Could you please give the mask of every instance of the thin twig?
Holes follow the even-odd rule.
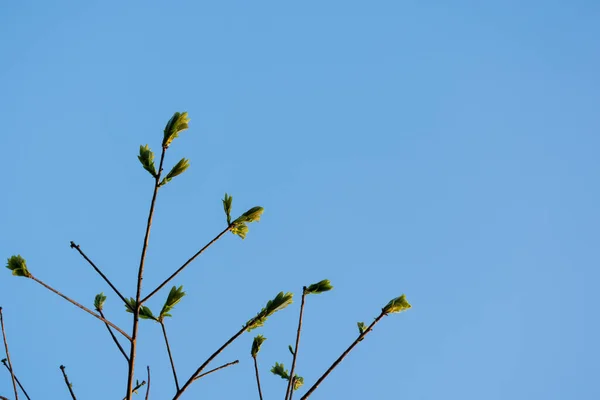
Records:
[[[154,290],[148,295],[141,300],[141,304],[145,303],[149,299],[154,295],[166,285],[196,258],[201,254],[208,248],[218,240],[234,226],[230,225],[220,233],[194,255],[187,261],[168,278],[164,281]]]
[[[257,384],[259,395],[260,400],[263,400],[262,392],[261,387],[259,373],[258,367],[257,358],[256,356],[253,357],[254,361],[255,372],[257,383]]]
[[[78,307],[92,315],[98,319],[104,322],[109,325],[120,333],[128,339],[133,340],[130,336],[117,326],[99,315],[90,310],[86,307],[75,301],[71,299],[55,289],[46,284],[32,275],[29,276],[29,277],[46,288]]]
[[[6,336],[5,331],[4,323],[3,320],[2,307],[0,307],[0,321],[2,332],[5,349],[6,354],[9,366],[9,368],[11,375],[15,397],[15,400],[18,400],[18,394],[15,375],[14,372],[10,357],[8,345]]]
[[[146,381],[142,381],[142,382],[137,384],[133,389],[132,391],[134,392],[141,388],[142,386],[146,385]],[[123,400],[127,399],[125,398],[123,398]]]
[[[80,248],[80,246],[71,241],[70,243],[70,247],[76,249],[83,257],[94,269],[108,284],[113,290],[121,299],[124,303],[127,303],[126,299],[104,274],[101,271],[87,256]]]
[[[109,325],[105,323],[105,325],[109,332],[113,340],[118,347],[120,351],[128,362],[129,362],[129,358],[125,352],[123,348],[114,334],[111,329]],[[96,311],[98,311],[102,318],[106,318],[105,317],[101,309],[96,309]]]
[[[65,371],[65,366],[61,364],[60,368],[63,374],[65,382],[68,388],[70,393],[73,400],[76,400],[76,397],[72,389],[72,385],[69,381]]]
[[[306,400],[317,388],[322,382],[337,366],[350,352],[373,328],[383,317],[387,315],[386,313],[382,312],[369,326],[341,355],[329,368],[317,381],[305,394],[300,400]]]
[[[149,399],[150,383],[150,368],[151,367],[147,366],[147,390],[145,400],[147,400]]]
[[[168,352],[169,357],[172,369],[174,379],[176,386],[177,391],[179,391],[179,385],[175,367],[170,347],[167,336],[166,329],[164,324],[163,320],[159,321],[162,328],[163,334]]]
[[[223,345],[208,358],[192,375],[180,390],[176,394],[172,400],[177,400],[183,393],[199,375],[208,364],[219,354],[234,341],[245,332],[247,328],[243,327],[242,329],[235,334]]]
[[[218,367],[201,374],[195,378],[193,379],[196,380],[197,380],[205,376],[225,368],[239,363],[239,360],[235,360],[235,361],[227,363]]]
[[[158,172],[155,178],[155,183],[147,223],[145,235],[140,259],[140,263],[138,272],[136,296],[136,307],[133,311],[133,325],[129,361],[127,391],[127,400],[131,400],[133,384],[136,352],[139,316],[141,304],[141,295],[144,267],[146,255],[156,200],[157,195],[160,183],[160,178],[162,171],[166,149],[163,145],[162,149]]]
[[[288,381],[288,385],[286,390],[285,399],[291,399],[293,391],[294,391],[295,369],[298,351],[301,333],[303,317],[303,313],[304,309],[306,293],[307,288],[304,285],[302,295],[298,326],[294,352],[292,362],[290,373],[290,378]]]
[[[21,389],[24,394],[28,400],[30,400],[30,398],[22,385],[19,380],[17,376],[15,374],[15,379],[18,385]],[[7,361],[6,359],[2,359],[2,362],[9,372],[11,372],[11,370],[7,363]]]

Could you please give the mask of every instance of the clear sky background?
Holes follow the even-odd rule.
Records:
[[[0,254],[23,254],[33,275],[91,307],[94,294],[105,291],[107,317],[130,331],[130,316],[112,292],[68,243],[75,240],[127,296],[132,296],[153,182],[137,161],[138,145],[147,143],[158,153],[165,123],[175,111],[189,111],[191,126],[168,150],[166,167],[183,157],[191,158],[191,168],[159,192],[144,284],[146,294],[225,227],[222,194],[232,193],[234,215],[260,204],[266,208],[261,223],[251,225],[246,241],[227,234],[173,282],[189,292],[166,323],[181,381],[280,290],[300,294],[302,286],[328,277],[336,289],[308,299],[297,371],[310,386],[357,335],[356,321],[370,322],[390,299],[405,292],[414,309],[385,318],[310,398],[319,399],[600,399],[600,326],[597,306],[600,227],[599,153],[600,143],[600,4],[596,1],[342,1],[319,2],[243,1],[219,2],[192,1],[158,2],[20,1],[0,5],[0,166],[4,176],[0,204]],[[0,297],[15,371],[34,399],[69,397],[58,366],[64,364],[80,399],[120,399],[125,393],[126,364],[101,323],[29,280],[11,277],[7,269],[0,276]],[[287,347],[294,339],[299,306],[298,302],[270,319],[264,328],[245,335],[214,361],[214,366],[239,358],[240,364],[196,382],[183,398],[258,399],[249,350],[254,333],[268,337],[259,356],[265,399],[282,398],[286,383],[268,372],[275,361],[291,364]],[[145,379],[145,365],[152,366],[152,399],[170,399],[174,386],[159,325],[142,322],[137,379]],[[9,374],[1,369],[0,394],[13,398]],[[167,289],[148,304],[158,312]]]

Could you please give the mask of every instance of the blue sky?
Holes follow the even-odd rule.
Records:
[[[131,322],[117,298],[68,244],[75,240],[127,296],[132,296],[153,181],[136,160],[140,143],[159,151],[163,127],[174,111],[189,111],[191,126],[168,150],[167,168],[182,157],[191,158],[191,168],[159,192],[144,283],[145,294],[224,228],[221,200],[225,191],[233,195],[234,214],[260,204],[267,210],[244,241],[228,234],[172,282],[189,292],[166,323],[181,381],[279,291],[301,292],[301,287],[328,277],[335,291],[308,299],[297,369],[309,387],[357,335],[356,321],[371,321],[388,300],[405,292],[414,309],[385,318],[310,398],[319,399],[599,399],[600,324],[594,304],[599,278],[597,245],[600,239],[599,172],[600,7],[596,1],[311,2],[20,2],[0,7],[0,102],[3,193],[0,197],[0,247],[2,255],[23,254],[34,275],[90,307],[95,293],[105,291],[107,317],[129,331]],[[126,365],[101,323],[30,281],[13,278],[7,269],[0,281],[0,297],[15,371],[33,398],[68,396],[58,366],[64,363],[79,399],[121,398],[125,390]],[[287,346],[293,342],[299,306],[299,302],[271,318],[262,330],[246,334],[215,361],[215,366],[239,358],[240,364],[195,383],[184,398],[258,398],[249,350],[255,332],[267,336],[259,360],[266,399],[281,398],[286,383],[267,372],[276,361],[291,364]],[[148,364],[152,371],[151,399],[171,399],[174,385],[159,326],[146,321],[141,327],[138,380]],[[0,372],[0,395],[13,397],[9,375]],[[167,293],[166,289],[148,304],[157,311]]]

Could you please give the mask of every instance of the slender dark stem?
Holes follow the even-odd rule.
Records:
[[[117,326],[79,303],[71,299],[55,289],[46,284],[32,275],[29,276],[29,277],[46,288],[78,307],[92,315],[98,319],[104,322],[109,325],[120,333],[128,339],[133,340],[130,336]]]
[[[300,400],[306,400],[317,388],[323,381],[337,366],[350,352],[373,328],[383,317],[387,315],[386,313],[382,312],[369,326],[341,355],[329,368],[317,381],[305,394]]]
[[[254,361],[255,372],[257,384],[259,395],[260,400],[263,400],[262,392],[261,387],[259,373],[258,367],[257,358],[256,356],[253,357]]]
[[[244,327],[234,335],[223,345],[208,358],[192,375],[180,390],[176,394],[172,400],[177,400],[183,393],[199,375],[210,362],[227,347],[240,336],[248,329]]]
[[[147,388],[145,400],[147,400],[149,399],[150,383],[150,368],[151,367],[147,366]]]
[[[76,397],[72,389],[72,385],[69,381],[65,371],[65,366],[61,364],[60,368],[64,377],[65,382],[68,388],[70,393],[73,400],[76,400]]]
[[[132,394],[134,374],[137,342],[138,325],[141,302],[140,303],[145,259],[149,240],[156,199],[159,187],[162,170],[166,149],[164,146],[162,149],[158,172],[155,178],[155,184],[148,217],[145,235],[141,254],[137,280],[136,303],[136,307],[133,313],[133,321],[132,336],[129,360],[127,391],[127,400],[131,400]]]
[[[162,328],[163,333],[171,365],[175,383],[176,385],[177,391],[179,391],[179,385],[175,367],[170,347],[167,336],[166,329],[164,323],[164,321],[159,321]]]
[[[30,400],[30,398],[22,385],[16,375],[15,374],[15,379],[18,385],[21,389],[24,394],[28,400]],[[13,372],[12,371],[6,362],[8,360],[4,359],[3,358],[2,362],[9,372]]]
[[[168,278],[164,281],[155,289],[148,295],[142,299],[140,304],[144,303],[154,295],[166,285],[185,268],[196,258],[201,254],[208,248],[223,236],[227,232],[232,229],[232,225],[230,225],[220,233],[207,244],[202,248],[188,260]]]
[[[15,397],[15,400],[18,400],[18,394],[15,375],[14,372],[10,357],[8,345],[6,336],[5,331],[4,323],[3,320],[2,307],[0,307],[0,321],[2,332],[5,350],[9,366],[9,368],[11,375]]]
[[[194,378],[194,380],[197,380],[205,376],[213,373],[217,371],[228,367],[239,363],[239,360],[235,360],[235,361],[227,363],[218,367],[201,374]]]
[[[118,347],[120,351],[128,362],[129,362],[129,358],[125,352],[123,348],[107,323],[105,323],[105,325],[111,336],[113,340]],[[99,313],[102,318],[106,318],[105,317],[103,313],[102,310],[98,309],[95,310],[99,312]]]
[[[294,352],[293,357],[292,364],[290,372],[290,377],[286,391],[285,399],[291,399],[294,388],[293,382],[295,379],[295,367],[297,358],[300,339],[302,326],[304,306],[305,305],[306,287],[304,285],[302,295],[298,326]]]
[[[81,255],[94,269],[108,284],[113,290],[121,299],[124,303],[127,303],[126,299],[104,274],[101,271],[87,256],[80,248],[81,247],[72,241],[71,240],[70,245],[71,248],[75,248]]]
[[[136,391],[145,385],[146,385],[146,381],[142,381],[142,382],[137,384],[132,390],[132,392],[135,392]],[[124,400],[127,398],[122,399]]]

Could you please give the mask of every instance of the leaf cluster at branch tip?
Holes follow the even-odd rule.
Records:
[[[237,235],[243,239],[245,238],[248,231],[247,223],[256,222],[260,221],[260,219],[264,211],[264,207],[257,206],[250,209],[243,214],[230,224],[232,227],[231,232]]]
[[[184,130],[188,129],[189,120],[187,112],[179,113],[181,112],[175,112],[171,119],[167,123],[164,130],[164,136],[162,144],[163,148],[168,148],[174,139],[178,137],[179,133]]]
[[[144,169],[148,171],[156,179],[157,174],[154,163],[154,155],[147,144],[144,146],[140,145],[140,153],[138,158],[142,165]]]
[[[31,277],[31,275],[27,267],[25,259],[19,255],[12,255],[8,260],[6,267],[12,271],[12,275],[16,276]]]
[[[95,296],[94,302],[94,306],[97,311],[101,311],[103,309],[103,305],[107,297],[101,292]]]
[[[264,308],[253,318],[246,323],[245,327],[246,331],[250,331],[261,326],[263,326],[269,316],[270,316],[276,312],[283,309],[292,303],[293,299],[293,294],[288,292],[289,293],[280,292],[273,300],[269,300]]]
[[[159,186],[163,186],[167,184],[169,182],[175,177],[183,173],[188,168],[190,164],[188,159],[182,158],[169,172],[165,178],[163,178],[159,185]]]
[[[257,335],[254,339],[252,344],[251,351],[251,356],[255,359],[263,343],[266,339],[265,337],[261,335]]]
[[[274,366],[272,367],[271,371],[273,374],[278,376],[285,380],[290,380],[289,372],[285,369],[284,365],[285,364],[276,362]],[[295,373],[294,385],[293,390],[297,390],[303,385],[304,381],[303,377],[301,377],[296,374]]]
[[[397,313],[408,310],[413,306],[407,301],[406,297],[403,293],[401,296],[393,299],[381,310],[385,314],[393,313]]]
[[[170,313],[174,306],[180,302],[180,300],[187,294],[183,290],[183,286],[178,286],[180,287],[173,286],[167,298],[158,318],[160,322],[166,317],[173,317]]]
[[[231,216],[232,200],[232,196],[229,196],[226,192],[222,201],[225,213],[226,213],[227,220],[227,224],[231,226]]]
[[[315,283],[311,285],[305,289],[305,294],[319,294],[328,291],[332,290],[333,288],[329,280],[326,279],[319,282]]]

